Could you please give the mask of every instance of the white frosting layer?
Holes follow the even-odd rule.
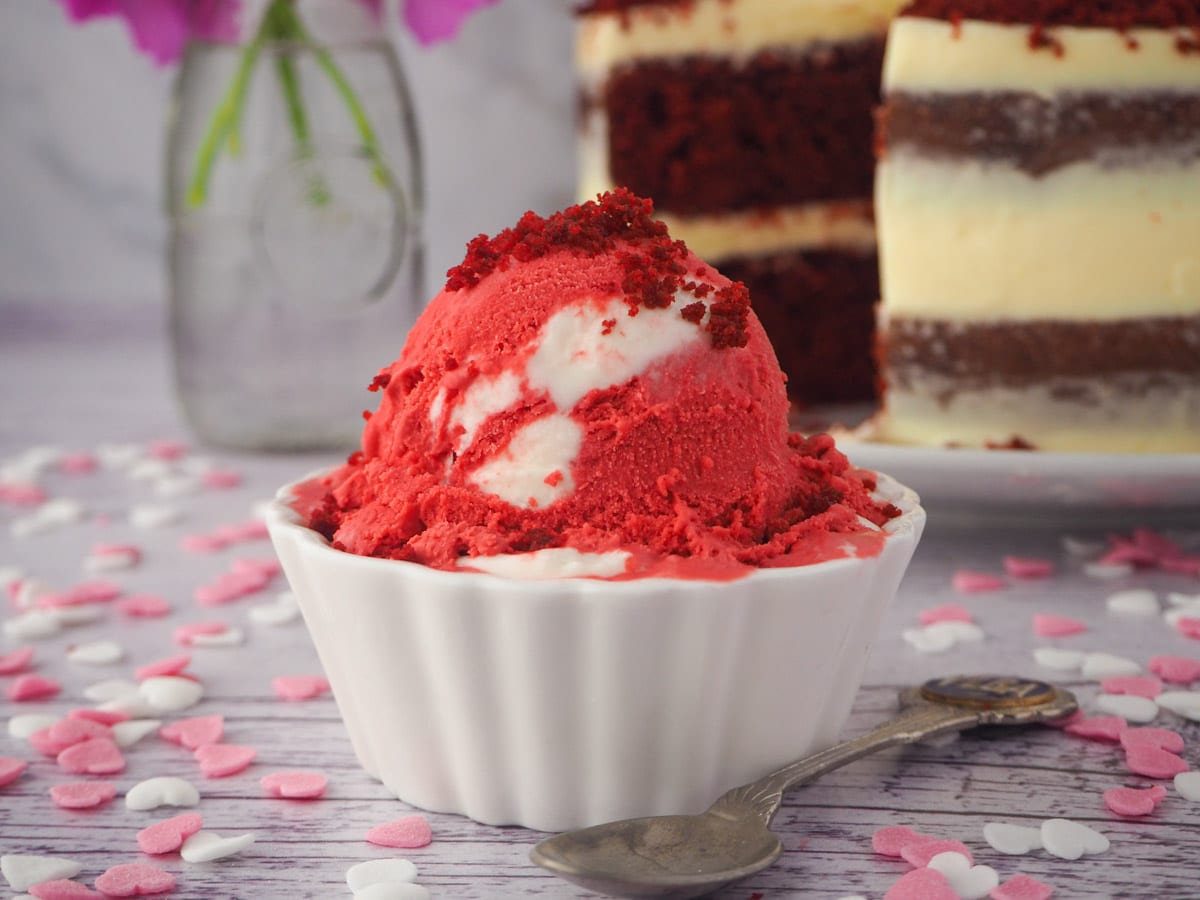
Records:
[[[1136,394],[1088,384],[1088,390],[1102,393],[1098,404],[1074,402],[1055,391],[1073,386],[1068,382],[1052,383],[1028,389],[1002,388],[959,392],[944,379],[931,377],[916,385],[917,390],[889,389],[886,410],[877,422],[876,438],[890,442],[913,445],[983,447],[990,443],[1003,445],[1017,436],[1033,443],[1039,450],[1071,452],[1200,452],[1200,394],[1180,381]],[[944,404],[935,399],[940,392],[951,391],[950,400]]]
[[[1030,177],[1006,165],[937,161],[902,152],[889,155],[879,167],[876,183],[883,307],[889,315],[965,321],[1051,318],[1069,320],[1188,315],[1200,313],[1200,163],[1107,170],[1093,163],[1073,164],[1041,178]]]
[[[439,416],[448,415],[450,426],[461,425],[466,431],[455,444],[460,454],[470,447],[480,426],[490,417],[513,407],[528,394],[549,396],[557,411],[529,422],[513,434],[505,448],[471,473],[468,480],[480,488],[520,507],[544,507],[573,492],[575,484],[570,470],[583,442],[583,429],[569,413],[589,392],[625,383],[659,360],[706,339],[700,327],[680,316],[680,306],[696,301],[691,294],[678,296],[676,304],[664,309],[639,309],[636,316],[630,316],[628,304],[620,297],[601,302],[586,299],[558,311],[547,320],[532,343],[524,367],[477,380],[453,403],[446,404],[444,391],[438,394],[430,410],[435,426]]]
[[[603,553],[582,553],[572,548],[550,548],[526,553],[464,558],[458,561],[458,566],[504,577],[523,580],[537,580],[580,577],[613,577],[624,573],[629,554],[624,551],[611,551]]]
[[[884,68],[884,91],[929,92],[1022,91],[1047,96],[1066,91],[1097,90],[1200,90],[1200,55],[1178,52],[1176,32],[1138,27],[1124,34],[1112,29],[1069,27],[1050,28],[1047,33],[1063,45],[1061,56],[1049,48],[1034,50],[1028,45],[1032,26],[966,21],[957,27],[945,21],[911,17],[898,18],[891,26]],[[1138,48],[1131,51],[1126,39],[1136,40]]]
[[[579,26],[576,47],[577,66],[586,81],[602,77],[605,71],[620,64],[648,58],[676,58],[689,55],[712,55],[746,57],[767,48],[804,48],[820,44],[852,41],[885,33],[891,19],[907,0],[696,0],[691,4],[635,7],[623,13],[584,16]]]

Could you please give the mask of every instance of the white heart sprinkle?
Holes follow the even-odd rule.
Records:
[[[72,878],[82,870],[82,863],[72,860],[55,857],[8,854],[0,857],[0,871],[13,889],[21,891],[38,884],[49,881]]]
[[[139,561],[137,554],[128,552],[91,553],[83,559],[83,570],[92,574],[130,569],[136,566]]]
[[[1105,542],[1079,538],[1067,535],[1062,537],[1061,542],[1065,551],[1072,556],[1083,558],[1090,558],[1100,556],[1104,551],[1106,546]]]
[[[1200,721],[1200,692],[1192,691],[1168,691],[1159,695],[1155,700],[1158,706],[1192,721]]]
[[[1133,567],[1128,564],[1087,563],[1083,568],[1084,573],[1090,577],[1098,579],[1115,579],[1133,574]]]
[[[178,474],[155,479],[153,483],[156,496],[168,499],[172,499],[197,494],[202,490],[203,485],[200,479],[194,476]]]
[[[1157,596],[1153,591],[1142,589],[1134,589],[1115,593],[1109,596],[1106,601],[1106,606],[1109,611],[1119,615],[1140,616],[1151,616],[1159,613],[1159,604]]]
[[[1171,608],[1162,615],[1165,621],[1171,628],[1176,628],[1180,620],[1184,618],[1200,618],[1200,605],[1182,605]]]
[[[1174,606],[1200,606],[1200,594],[1193,595],[1174,592],[1167,593],[1167,599],[1170,604]]]
[[[117,642],[109,640],[101,640],[75,646],[67,652],[67,658],[72,662],[93,665],[107,665],[116,663],[124,659],[125,651]]]
[[[166,776],[161,776],[148,779],[136,784],[125,793],[125,804],[128,809],[138,811],[149,811],[163,806],[182,807],[193,807],[199,804],[200,798],[199,792],[192,784],[181,778]]]
[[[1033,652],[1034,660],[1041,666],[1058,671],[1070,672],[1079,670],[1084,662],[1086,654],[1080,651],[1071,650],[1052,647],[1038,647]]]
[[[983,630],[976,623],[957,621],[944,621],[934,623],[926,627],[937,632],[942,632],[951,634],[956,642],[974,642],[983,640],[984,636]]]
[[[1178,793],[1185,799],[1195,802],[1200,802],[1200,772],[1191,771],[1177,774],[1174,779],[1174,785]]]
[[[37,516],[55,526],[72,524],[82,521],[88,514],[86,508],[81,502],[68,498],[56,498],[45,503],[38,508]]]
[[[175,473],[175,467],[168,461],[154,458],[145,458],[137,461],[130,466],[126,472],[127,477],[136,481],[154,481],[158,479],[169,477]]]
[[[985,865],[972,865],[965,855],[957,852],[949,851],[934,855],[928,863],[928,867],[942,873],[952,887],[963,900],[981,900],[999,885],[999,876],[993,868]]]
[[[952,633],[944,631],[938,632],[932,631],[930,626],[919,628],[906,629],[902,634],[904,640],[920,653],[939,653],[950,649],[955,645],[956,641]]]
[[[106,468],[123,469],[133,465],[143,458],[141,448],[134,444],[124,444],[106,443],[97,447],[95,453],[98,459]]]
[[[389,859],[377,859],[359,863],[349,868],[346,873],[346,882],[353,893],[377,883],[415,882],[418,873],[415,864],[406,859],[391,858]]]
[[[1042,847],[1041,829],[1004,823],[991,822],[984,825],[983,833],[985,841],[997,852],[1008,855],[1023,855]]]
[[[117,679],[110,679],[95,683],[84,688],[83,695],[89,700],[95,702],[101,702],[133,696],[139,696],[138,684]]]
[[[46,533],[57,527],[51,522],[35,514],[15,518],[10,522],[9,531],[12,538],[23,539]]]
[[[200,701],[204,694],[203,685],[186,678],[170,676],[160,676],[146,679],[139,684],[139,691],[142,699],[157,711],[173,712],[188,709]]]
[[[1113,677],[1140,674],[1142,670],[1139,664],[1126,658],[1106,653],[1088,653],[1081,666],[1081,674],[1084,679],[1098,681]]]
[[[1103,834],[1089,827],[1073,821],[1059,818],[1045,821],[1041,827],[1041,835],[1043,846],[1048,853],[1059,858],[1071,860],[1077,859],[1086,854],[1098,854],[1109,850],[1110,842]]]
[[[296,621],[300,616],[299,608],[295,605],[276,602],[251,607],[248,612],[249,619],[257,624],[269,626],[281,626]]]
[[[16,640],[40,640],[55,636],[61,632],[62,625],[57,618],[45,610],[37,609],[31,609],[4,622],[4,631],[7,636]]]
[[[221,647],[241,645],[245,638],[244,632],[239,628],[230,626],[221,632],[212,634],[193,634],[189,639],[189,645],[194,646]]]
[[[191,863],[209,862],[237,854],[253,843],[255,838],[251,832],[235,837],[225,838],[215,832],[207,831],[199,831],[187,838],[180,849],[180,854],[184,861]]]
[[[1102,694],[1096,696],[1095,705],[1101,711],[1108,714],[1117,716],[1136,723],[1147,723],[1153,721],[1157,716],[1159,711],[1158,704],[1153,700],[1138,696],[1128,695]]]
[[[156,732],[162,724],[159,719],[134,719],[114,724],[111,728],[114,742],[121,748],[126,748],[134,745],[148,735]]]
[[[62,625],[71,627],[93,623],[104,617],[104,610],[100,605],[95,604],[55,607],[44,611]]]
[[[104,702],[95,707],[100,711],[122,713],[131,720],[144,719],[149,719],[163,712],[164,710],[151,704],[139,695],[129,695]]]
[[[131,524],[138,528],[150,530],[161,528],[175,524],[183,519],[183,511],[177,507],[166,505],[137,505],[131,508],[129,515]]]
[[[35,578],[22,580],[12,599],[14,606],[21,610],[28,610],[34,608],[37,604],[37,600],[42,596],[53,593],[52,589],[44,581]]]
[[[379,883],[369,886],[353,894],[354,900],[428,900],[431,896],[428,890],[421,885],[404,883]]]
[[[51,726],[59,721],[59,717],[43,714],[20,714],[10,718],[8,724],[8,734],[14,738],[25,739],[35,732]]]

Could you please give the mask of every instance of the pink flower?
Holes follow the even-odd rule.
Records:
[[[458,32],[466,18],[479,9],[494,4],[498,0],[404,0],[403,11],[404,22],[422,44],[427,45],[453,38]]]
[[[240,0],[60,0],[71,19],[79,23],[96,17],[119,16],[124,18],[136,46],[160,65],[170,64],[179,58],[188,40],[193,39],[225,42],[236,41],[239,36]]]

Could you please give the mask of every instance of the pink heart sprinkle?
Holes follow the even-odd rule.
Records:
[[[146,827],[137,833],[137,840],[140,850],[150,855],[161,855],[178,851],[186,839],[200,831],[203,825],[202,815],[196,813],[184,813]]]
[[[1168,655],[1162,655],[1151,658],[1148,666],[1149,670],[1167,683],[1188,685],[1200,679],[1200,659]]]
[[[180,440],[170,439],[155,439],[148,442],[146,446],[146,455],[154,459],[169,461],[178,459],[186,455],[188,449],[186,444]]]
[[[1162,693],[1163,684],[1158,678],[1147,676],[1118,676],[1105,679],[1101,681],[1101,687],[1104,693],[1126,695],[1142,697],[1148,699],[1154,699]]]
[[[114,606],[123,614],[132,618],[157,618],[170,614],[171,606],[164,598],[154,595],[132,595],[118,599]]]
[[[216,553],[229,545],[227,541],[215,535],[197,534],[183,536],[180,545],[185,551],[193,553]]]
[[[98,467],[98,460],[94,454],[82,451],[63,454],[58,460],[57,467],[59,471],[68,474],[88,474],[94,472]]]
[[[219,744],[207,744],[197,748],[193,754],[205,776],[211,778],[226,777],[240,772],[247,768],[256,756],[256,749],[246,746]]]
[[[884,896],[884,900],[959,900],[959,896],[942,873],[933,869],[919,868],[909,872],[892,885]]]
[[[202,475],[202,482],[207,488],[222,489],[227,489],[239,486],[242,482],[241,474],[232,470],[218,469],[214,468],[205,471]]]
[[[132,717],[128,713],[117,710],[104,710],[87,708],[71,709],[67,714],[67,718],[93,721],[103,725],[110,726],[127,721]]]
[[[68,747],[58,754],[57,761],[58,765],[65,770],[77,774],[117,774],[125,769],[125,761],[117,745],[110,738],[94,738]]]
[[[1120,740],[1121,734],[1129,727],[1124,718],[1116,716],[1101,716],[1086,718],[1067,726],[1064,731],[1070,734],[1092,740],[1096,740],[1116,742]]]
[[[135,678],[140,681],[153,677],[170,676],[180,675],[190,664],[192,659],[190,654],[185,653],[162,659],[135,669]]]
[[[315,799],[323,795],[327,786],[327,778],[321,773],[297,771],[273,773],[263,777],[260,782],[265,791],[277,797],[288,799]]]
[[[1047,613],[1038,613],[1033,616],[1033,631],[1040,637],[1063,637],[1081,633],[1087,630],[1086,624],[1079,620],[1073,618]]]
[[[380,846],[403,849],[413,849],[427,846],[432,840],[432,832],[429,822],[421,815],[412,815],[381,825],[376,826],[369,830],[366,836],[366,841]]]
[[[966,845],[956,840],[947,840],[931,838],[924,840],[910,843],[901,848],[901,857],[915,867],[920,868],[928,866],[930,860],[939,853],[948,852],[960,853],[967,858],[970,863],[974,865],[973,855]]]
[[[30,646],[25,646],[4,655],[0,655],[0,675],[5,676],[14,675],[22,672],[31,664],[34,654],[34,649]]]
[[[1190,617],[1180,617],[1176,623],[1176,630],[1185,637],[1200,640],[1200,618]]]
[[[1131,772],[1151,778],[1171,778],[1189,769],[1187,762],[1175,754],[1146,743],[1136,743],[1126,748],[1126,764]]]
[[[223,622],[207,621],[191,623],[177,627],[174,631],[174,639],[176,643],[186,646],[190,646],[194,635],[210,635],[221,634],[227,631],[229,626]]]
[[[36,506],[42,504],[47,498],[45,491],[33,484],[23,484],[8,482],[0,482],[0,501],[20,506]]]
[[[1184,739],[1178,732],[1168,729],[1153,727],[1128,728],[1121,734],[1120,739],[1121,745],[1127,749],[1138,744],[1147,745],[1178,754],[1184,750]]]
[[[122,592],[119,586],[109,581],[103,580],[95,580],[80,583],[69,589],[65,593],[57,595],[48,595],[38,601],[40,607],[46,599],[46,604],[52,606],[73,606],[111,602],[118,598]]]
[[[229,536],[233,541],[247,541],[265,539],[269,538],[269,533],[265,521],[257,519],[252,519],[244,522],[231,525],[221,526],[218,531]]]
[[[1052,887],[1029,876],[1020,873],[992,890],[989,896],[992,900],[1048,900],[1052,895],[1054,891]]]
[[[40,753],[46,756],[55,757],[72,744],[59,742],[53,738],[50,726],[31,733],[26,740]]]
[[[1186,575],[1200,575],[1200,555],[1183,556],[1163,558],[1159,560],[1160,568],[1168,572]]]
[[[330,690],[329,682],[322,676],[278,676],[272,680],[273,689],[280,698],[289,701],[301,701],[311,699],[326,693]]]
[[[940,622],[973,622],[970,612],[965,607],[956,604],[948,604],[922,610],[919,615],[920,624],[928,625]]]
[[[1108,808],[1118,815],[1132,817],[1143,816],[1152,813],[1163,797],[1152,789],[1138,789],[1122,787],[1107,790],[1103,794],[1103,801]]]
[[[167,893],[175,888],[175,878],[171,873],[152,865],[134,863],[115,866],[109,869],[96,879],[95,887],[106,896],[122,898]]]
[[[51,798],[56,805],[64,809],[85,809],[97,807],[113,799],[116,794],[116,785],[106,782],[76,782],[74,783],[60,784],[52,786],[49,791]]]
[[[223,734],[223,716],[218,715],[182,719],[164,726],[159,731],[160,736],[166,740],[183,746],[188,749],[195,750],[202,746],[219,743]]]
[[[254,558],[242,557],[234,559],[231,568],[233,574],[256,574],[270,579],[282,573],[282,567],[276,558]]]
[[[978,593],[1002,590],[1008,586],[1004,579],[989,574],[966,570],[961,570],[952,575],[952,588],[961,593]]]
[[[6,786],[16,780],[27,768],[27,762],[21,759],[6,757],[0,757],[0,787]]]
[[[31,744],[43,754],[56,757],[65,749],[88,740],[99,738],[112,738],[112,731],[107,725],[87,719],[75,718],[67,718],[57,722],[53,725],[32,734],[29,738]]]
[[[1003,561],[1006,572],[1013,578],[1024,579],[1040,579],[1049,577],[1054,574],[1055,567],[1052,561],[1043,559],[1012,556],[1006,556]]]
[[[46,882],[30,887],[27,892],[38,900],[83,900],[83,898],[103,898],[102,894],[96,893],[83,884],[67,879],[59,879],[54,881]]]
[[[108,556],[121,556],[131,558],[133,562],[139,562],[143,556],[139,547],[131,544],[97,543],[90,549],[90,555],[99,557]]]
[[[53,679],[31,674],[19,675],[6,689],[6,696],[13,702],[26,702],[49,698],[57,695],[61,690],[61,684]]]
[[[928,836],[921,834],[903,826],[888,826],[878,830],[873,834],[872,841],[873,850],[880,855],[899,858],[904,847],[911,843],[933,839]]]

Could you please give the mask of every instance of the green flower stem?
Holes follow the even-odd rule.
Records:
[[[390,185],[390,180],[387,168],[383,162],[374,130],[357,95],[329,50],[314,43],[308,34],[293,7],[288,6],[281,14],[289,21],[289,29],[298,41],[310,47],[319,65],[330,79],[345,103],[359,133],[365,151],[372,164],[374,177],[383,186]]]
[[[276,68],[287,107],[291,125],[296,141],[298,153],[301,158],[310,158],[314,154],[307,114],[303,101],[298,74],[289,49],[284,46],[276,59]],[[309,197],[312,203],[317,206],[327,205],[331,199],[331,192],[318,171],[310,174]],[[285,33],[281,30],[277,32],[277,36],[281,41],[291,40],[292,36]]]
[[[241,114],[245,104],[250,78],[263,46],[273,25],[272,10],[285,0],[276,0],[265,16],[256,35],[244,50],[233,80],[219,104],[199,149],[195,169],[186,196],[187,205],[196,208],[203,205],[207,199],[209,182],[217,154],[226,140],[230,138],[235,148],[241,143],[237,136]]]

